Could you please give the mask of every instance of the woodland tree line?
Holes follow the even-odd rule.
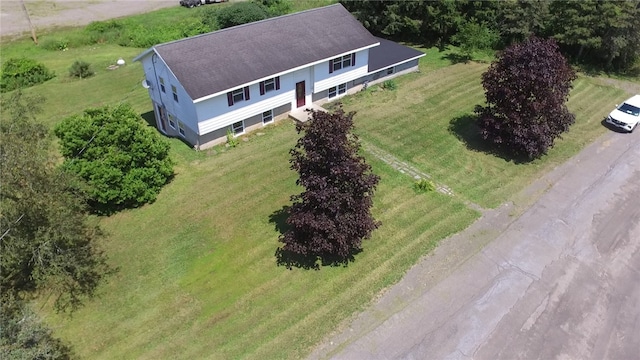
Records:
[[[545,38],[554,38],[565,56],[573,62],[609,71],[629,71],[640,63],[640,0],[621,1],[579,0],[560,1],[542,0],[477,1],[465,0],[411,1],[341,0],[342,4],[374,34],[382,37],[439,47],[442,51],[449,45],[462,45],[468,41],[477,41],[468,35],[492,39],[487,46],[493,49],[501,49],[513,43],[522,41],[532,35]]]

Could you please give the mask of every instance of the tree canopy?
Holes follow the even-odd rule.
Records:
[[[144,124],[142,118],[127,104],[121,104],[113,107],[104,107],[85,110],[83,114],[69,117],[65,119],[55,127],[55,133],[60,140],[61,152],[65,159],[62,167],[84,179],[88,185],[87,191],[92,205],[96,212],[106,214],[125,208],[137,207],[155,200],[162,187],[167,183],[173,174],[173,163],[169,156],[169,144],[152,128]]]
[[[553,144],[555,139],[568,130],[570,125],[575,121],[575,116],[569,112],[565,104],[576,75],[560,52],[554,40],[545,40],[533,37],[523,42],[512,45],[504,50],[483,76],[482,84],[485,90],[487,106],[476,108],[478,123],[482,137],[501,147],[513,155],[536,158],[546,153]]]
[[[341,109],[334,113],[320,112],[313,112],[311,122],[296,125],[298,133],[305,132],[291,151],[291,168],[299,173],[297,184],[305,188],[301,194],[292,196],[293,204],[290,208],[287,223],[291,228],[281,236],[280,241],[284,243],[282,250],[308,258],[314,263],[319,259],[324,263],[347,263],[361,248],[362,240],[368,238],[373,230],[379,225],[370,213],[373,193],[380,178],[371,172],[371,168],[358,153],[360,146],[357,137],[351,133],[353,126],[353,113],[345,114]]]
[[[56,167],[56,160],[50,151],[50,137],[47,128],[35,121],[34,114],[43,99],[24,98],[20,92],[16,92],[4,105],[9,107],[9,117],[0,123],[0,172],[2,179],[0,190],[0,200],[2,207],[0,218],[1,239],[0,280],[3,301],[10,295],[18,299],[40,290],[45,290],[56,295],[56,307],[61,310],[76,308],[85,297],[91,296],[104,276],[110,271],[105,258],[95,244],[100,232],[86,215],[85,197],[77,178]]]
[[[628,70],[640,61],[640,0],[621,1],[605,0],[574,0],[562,1],[538,0],[473,1],[469,0],[405,1],[386,1],[365,0],[361,1],[343,1],[344,6],[350,11],[373,33],[396,39],[421,43],[430,46],[436,45],[442,50],[448,45],[464,44],[460,38],[472,39],[470,30],[475,26],[486,26],[481,30],[500,35],[500,40],[494,46],[499,49],[532,36],[556,38],[562,52],[573,60],[610,70]],[[455,37],[461,31],[466,33]]]

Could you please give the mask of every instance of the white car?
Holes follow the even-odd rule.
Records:
[[[632,133],[640,121],[640,95],[635,95],[620,105],[608,115],[606,122],[617,127]]]

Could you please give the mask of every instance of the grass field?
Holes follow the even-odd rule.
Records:
[[[599,124],[612,105],[628,96],[624,91],[601,85],[594,79],[582,76],[575,84],[569,106],[577,114],[577,122],[546,158],[521,165],[483,152],[468,120],[474,106],[484,101],[479,77],[488,65],[476,63],[450,65],[447,55],[430,50],[421,61],[421,73],[397,78],[397,91],[373,89],[345,99],[345,109],[356,111],[357,132],[363,140],[417,166],[454,190],[455,198],[436,193],[416,194],[412,189],[412,179],[364,153],[381,179],[373,212],[382,225],[364,245],[364,251],[347,267],[325,267],[318,271],[283,268],[276,265],[275,252],[283,208],[289,204],[289,196],[301,190],[295,186],[296,174],[288,168],[289,152],[297,137],[292,122],[286,121],[251,136],[237,148],[229,150],[219,147],[197,154],[178,140],[172,140],[172,155],[177,162],[175,179],[163,189],[156,203],[100,219],[106,235],[102,243],[113,265],[120,270],[100,289],[99,296],[70,317],[52,313],[44,298],[39,302],[41,313],[59,337],[71,344],[82,359],[138,358],[142,359],[245,358],[259,359],[300,358],[346,319],[372,301],[384,288],[397,281],[421,256],[428,253],[441,239],[468,226],[480,215],[464,205],[470,200],[484,207],[494,207],[508,199],[534,179],[577,152],[582,147],[607,130]],[[40,60],[59,74],[57,78],[25,92],[43,94],[47,100],[42,120],[51,125],[90,106],[128,101],[142,114],[152,110],[146,91],[139,84],[144,74],[139,64],[129,60],[143,50],[104,44],[61,52],[45,51],[23,43],[2,44],[3,57],[22,53]],[[99,73],[91,79],[70,80],[65,71],[78,57],[93,64]],[[114,71],[105,69],[122,56],[129,64]]]

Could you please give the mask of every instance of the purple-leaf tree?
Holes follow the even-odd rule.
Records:
[[[379,225],[370,212],[373,193],[379,180],[378,176],[372,173],[371,168],[358,153],[360,146],[357,136],[350,132],[353,128],[352,113],[346,114],[340,109],[331,114],[323,111],[312,112],[312,121],[296,126],[297,133],[305,132],[291,151],[291,168],[299,173],[297,184],[305,188],[301,194],[291,196],[292,203],[287,220],[289,228],[279,239],[283,244],[281,251],[305,258],[315,265],[318,260],[325,264],[347,263],[353,259],[353,255],[361,250],[361,244]]]
[[[483,76],[482,83],[485,90],[487,106],[476,108],[481,136],[516,156],[525,156],[532,160],[544,155],[562,133],[568,131],[570,125],[574,123],[576,117],[567,110],[566,103],[576,75],[560,52],[555,41],[532,37],[525,41],[506,48]]]

